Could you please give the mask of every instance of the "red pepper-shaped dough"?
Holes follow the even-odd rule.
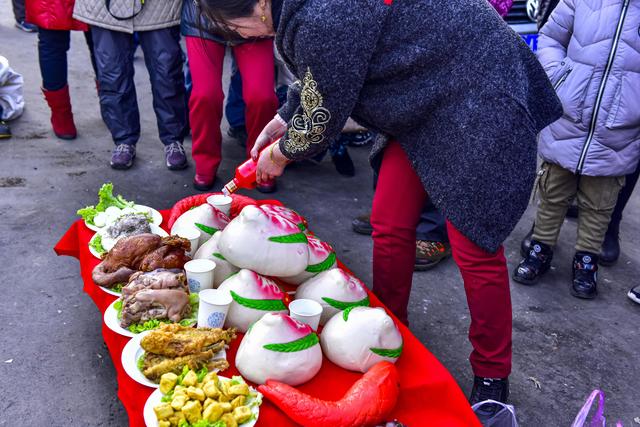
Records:
[[[292,387],[277,381],[268,380],[265,385],[259,386],[258,390],[278,407],[294,421],[304,427],[360,427],[373,426],[385,420],[389,415],[395,406],[399,395],[399,379],[395,365],[384,360],[375,365],[356,382],[339,401],[325,401],[301,392]]]

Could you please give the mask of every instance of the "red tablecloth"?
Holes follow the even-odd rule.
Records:
[[[406,327],[399,325],[404,341],[403,353],[397,364],[401,382],[401,391],[398,403],[392,416],[411,427],[432,426],[480,426],[469,406],[465,397],[449,373]],[[56,254],[76,257],[79,261],[85,291],[103,313],[116,297],[106,293],[92,282],[91,273],[99,261],[88,251],[88,243],[94,232],[87,228],[82,221],[76,221],[54,247]],[[122,350],[129,339],[110,330],[103,322],[102,333],[116,370],[119,388],[118,395],[128,414],[131,427],[144,427],[143,406],[153,390],[136,382],[127,375],[122,366],[121,359]],[[336,366],[325,358],[320,373],[309,382],[299,387],[302,391],[327,400],[339,399],[362,374],[347,371]],[[281,411],[265,399],[260,411],[258,426],[268,426],[283,427],[296,425]],[[233,342],[227,355],[231,366],[227,375],[238,375],[234,361],[240,338]],[[383,306],[374,295],[370,294],[371,306]],[[163,211],[164,227],[170,211]]]

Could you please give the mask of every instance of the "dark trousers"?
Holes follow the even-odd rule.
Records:
[[[13,11],[16,22],[21,22],[25,20],[25,0],[12,0]]]
[[[63,88],[68,82],[68,74],[67,55],[70,45],[70,31],[66,30],[50,30],[39,27],[38,34],[38,49],[39,61],[42,79],[42,87],[46,90],[55,91]],[[90,58],[95,73],[96,67],[93,51],[93,44],[90,32],[84,32],[87,45],[89,49]]]
[[[92,26],[91,30],[93,37],[99,84],[100,102],[102,117],[110,131],[115,144],[124,144],[135,145],[140,137],[140,119],[134,80],[134,72],[133,55],[135,48],[133,35]],[[179,26],[160,30],[142,31],[137,33],[144,55],[145,62],[150,78],[154,107],[160,139],[165,146],[175,142],[182,142],[186,131],[187,121],[187,114],[182,52],[179,42]]]
[[[227,102],[225,108],[225,112],[230,128],[237,128],[245,126],[245,104],[243,99],[242,84],[242,78],[238,69],[235,57],[232,56],[232,69],[228,91]]]
[[[640,175],[640,162],[634,172],[626,176],[624,187],[619,191],[618,199],[610,220],[608,232],[618,232],[620,223],[622,219],[622,215],[627,203],[629,200],[633,192]]]

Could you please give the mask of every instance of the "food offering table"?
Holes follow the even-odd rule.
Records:
[[[396,363],[400,379],[401,388],[399,398],[391,417],[410,427],[443,426],[480,426],[464,395],[448,371],[418,340],[408,329],[394,318],[398,324],[404,341],[403,353]],[[93,283],[91,275],[93,269],[100,261],[89,252],[88,242],[95,233],[84,225],[82,220],[75,221],[54,248],[57,255],[73,256],[79,260],[84,289],[102,313],[117,297],[107,293]],[[102,334],[116,370],[118,385],[118,395],[128,414],[130,427],[144,427],[143,409],[148,397],[154,390],[136,382],[124,371],[121,361],[122,350],[129,339],[114,332],[102,321]],[[309,382],[297,387],[301,391],[322,399],[337,400],[363,375],[345,370],[330,362],[325,356],[320,372]],[[257,426],[285,427],[297,425],[265,397],[261,406]],[[235,355],[242,338],[241,334],[231,344],[226,356],[231,366],[223,375],[228,376],[239,374],[235,366]],[[171,211],[161,211],[163,218],[162,227],[166,230]],[[369,291],[370,305],[383,307],[379,300]],[[282,204],[273,200],[256,202],[243,197],[245,203],[261,203]],[[237,213],[242,206],[235,206],[232,210],[232,215]],[[340,267],[348,271],[346,267],[340,263]]]

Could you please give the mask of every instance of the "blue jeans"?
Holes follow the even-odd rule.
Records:
[[[230,79],[227,101],[225,108],[225,113],[230,127],[233,128],[245,127],[245,104],[243,100],[242,89],[242,79],[235,60],[234,58],[232,61],[232,73]]]
[[[50,30],[39,27],[38,36],[38,51],[39,61],[42,79],[42,87],[46,90],[54,91],[61,89],[67,85],[68,77],[67,52],[70,46],[70,31],[66,30]],[[96,71],[95,57],[93,50],[93,42],[90,31],[84,32],[86,42],[89,49],[91,62],[95,73]]]
[[[420,221],[416,230],[416,240],[435,241],[443,242],[448,240],[444,216],[440,213],[432,203],[428,200],[423,208],[420,218]]]

